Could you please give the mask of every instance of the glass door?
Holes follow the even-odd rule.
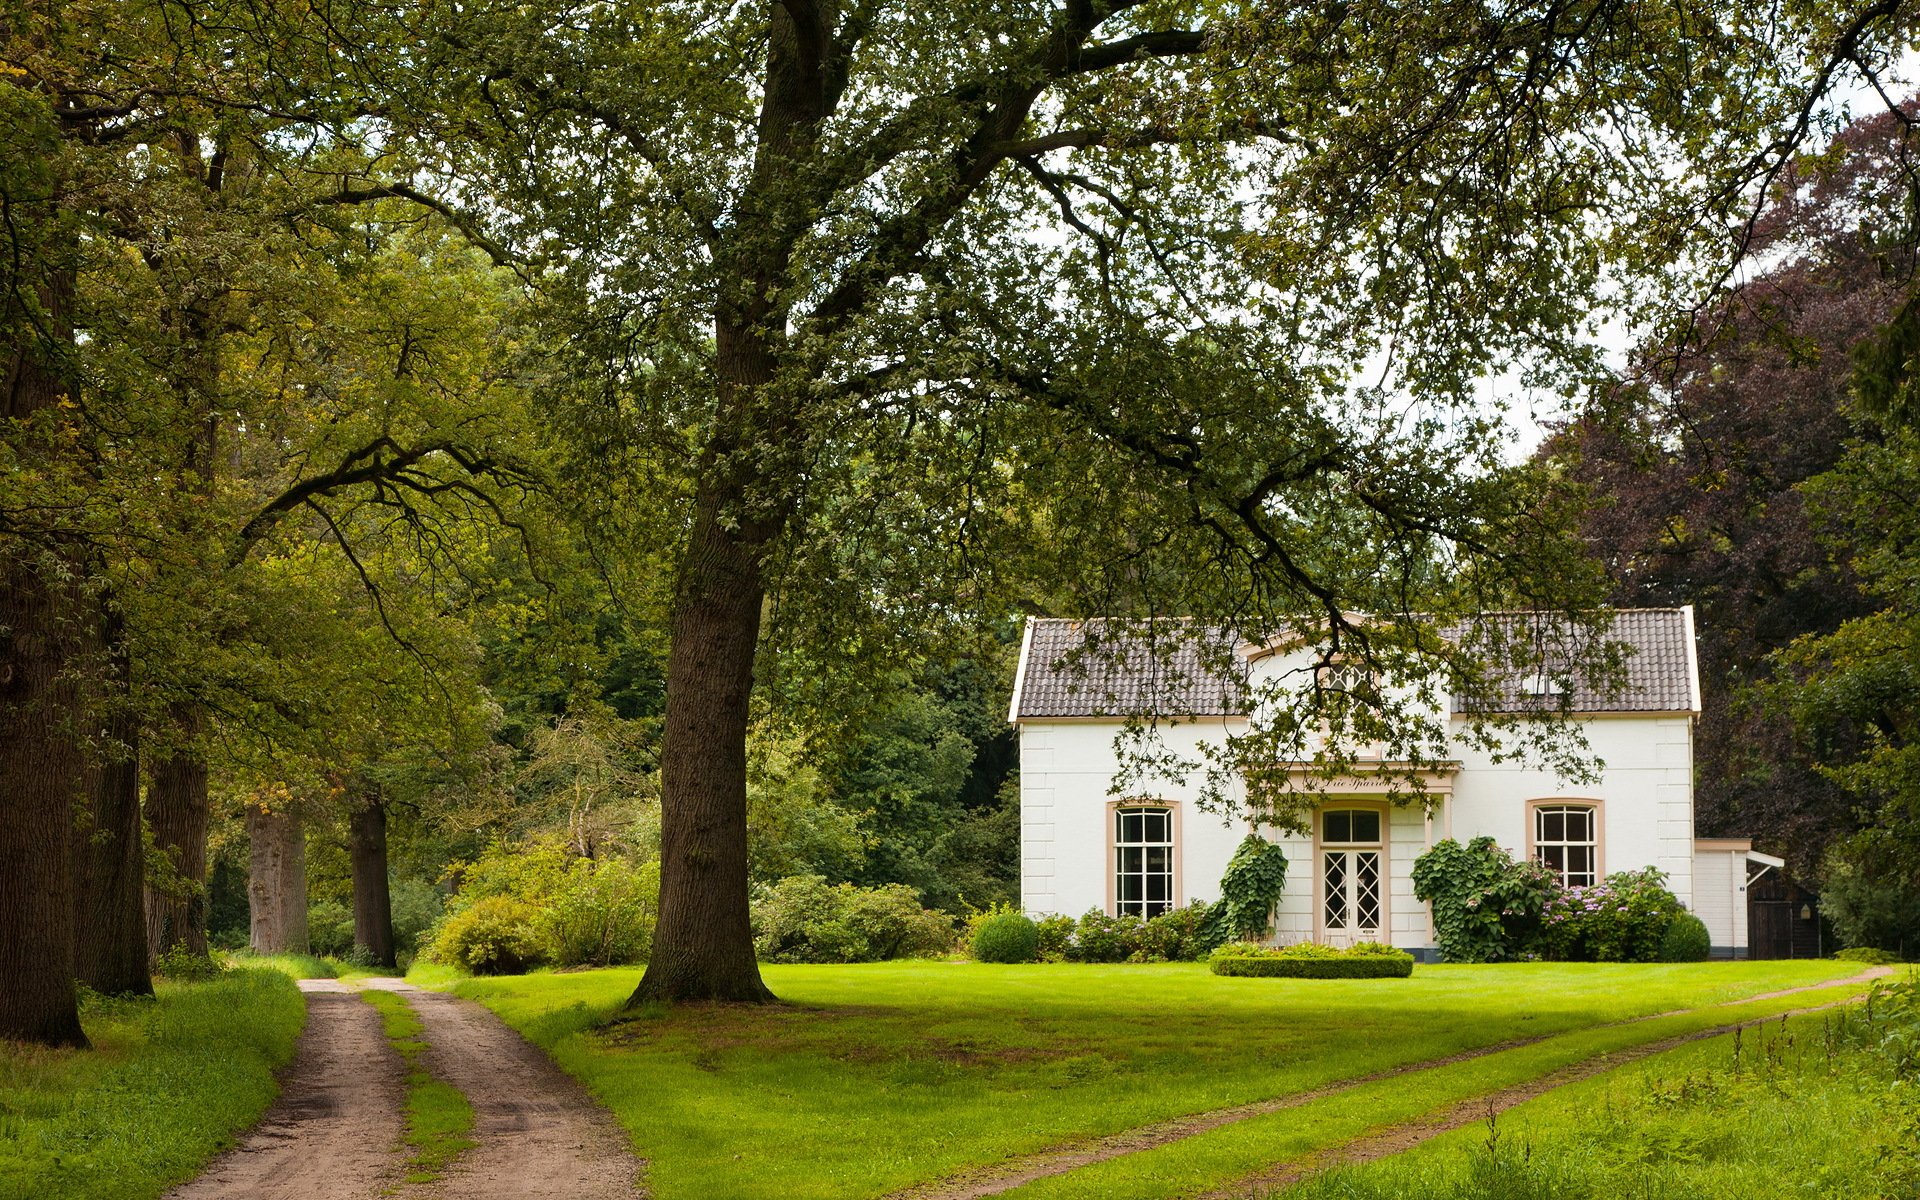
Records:
[[[1382,813],[1374,809],[1326,810],[1321,813],[1321,840],[1319,882],[1322,940],[1331,945],[1344,946],[1358,941],[1384,941]]]

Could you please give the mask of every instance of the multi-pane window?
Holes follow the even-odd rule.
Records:
[[[1597,811],[1592,805],[1541,805],[1534,808],[1534,846],[1536,859],[1557,873],[1565,886],[1589,886],[1598,880]]]
[[[1154,807],[1126,807],[1115,810],[1116,913],[1151,917],[1174,908],[1173,817],[1171,809]]]
[[[1330,937],[1378,937],[1382,926],[1382,813],[1376,809],[1330,809],[1321,813],[1322,927]]]

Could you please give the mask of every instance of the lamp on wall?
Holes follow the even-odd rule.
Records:
[[[1799,911],[1799,918],[1804,921],[1812,919],[1813,915],[1810,905],[1803,903]]]

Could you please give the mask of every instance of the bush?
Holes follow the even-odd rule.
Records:
[[[1068,949],[1068,958],[1072,961],[1088,963],[1113,963],[1127,961],[1142,950],[1144,943],[1144,920],[1135,915],[1110,916],[1097,909],[1090,910],[1081,917]]]
[[[1703,921],[1691,912],[1681,912],[1672,920],[1663,936],[1658,957],[1661,962],[1695,962],[1707,960],[1711,952],[1711,937]]]
[[[574,859],[544,906],[536,931],[549,961],[556,966],[608,966],[646,961],[657,917],[659,870],[657,861],[636,866],[626,860],[610,858],[598,860]]]
[[[1891,965],[1903,962],[1899,954],[1873,947],[1853,947],[1836,951],[1832,957],[1837,960],[1855,962],[1870,965]]]
[[[1908,956],[1920,954],[1920,881],[1895,861],[1872,843],[1858,838],[1831,851],[1822,864],[1821,912],[1832,924],[1841,941],[1851,947],[1873,947]]]
[[[329,957],[344,956],[354,945],[354,917],[349,907],[335,900],[321,900],[308,905],[309,948],[313,954]]]
[[[216,961],[209,955],[193,953],[184,943],[176,943],[159,956],[154,965],[153,974],[177,981],[203,981],[217,977],[226,969],[223,963]]]
[[[1141,930],[1139,946],[1129,960],[1155,962],[1197,961],[1204,958],[1218,941],[1211,931],[1218,923],[1212,916],[1219,906],[1197,901],[1187,907],[1167,911],[1146,920]]]
[[[479,898],[442,921],[427,952],[432,960],[458,966],[480,975],[519,974],[544,961],[543,948],[535,929],[541,913],[534,905],[512,896],[496,895]]]
[[[1553,873],[1537,863],[1517,861],[1490,837],[1476,837],[1464,846],[1452,839],[1442,840],[1415,860],[1412,875],[1416,897],[1431,904],[1437,939],[1443,958],[1450,962],[1495,962],[1522,957],[1538,950],[1545,925],[1545,911],[1561,889]]]
[[[1379,943],[1363,942],[1344,949],[1304,942],[1277,950],[1243,942],[1225,945],[1209,956],[1210,970],[1217,975],[1243,977],[1279,977],[1320,979],[1403,978],[1411,976],[1414,963],[1412,954]]]
[[[393,880],[390,889],[391,916],[396,947],[404,952],[418,950],[424,937],[441,917],[445,904],[445,897],[440,889],[421,879],[403,878]]]
[[[1073,917],[1055,914],[1042,917],[1036,922],[1037,956],[1041,961],[1054,962],[1065,961],[1069,956],[1077,929],[1077,923]]]
[[[986,963],[1024,963],[1033,961],[1037,958],[1039,941],[1036,923],[1020,912],[1009,910],[992,911],[974,927],[970,941],[970,953],[976,961]]]
[[[1570,961],[1617,962],[1651,962],[1659,959],[1668,927],[1684,912],[1675,896],[1664,887],[1664,874],[1652,867],[1640,871],[1615,873],[1596,885],[1566,889],[1554,897],[1547,909],[1546,948],[1553,958]]]
[[[1237,848],[1221,879],[1221,899],[1208,913],[1203,936],[1209,949],[1231,938],[1257,938],[1265,936],[1271,927],[1273,913],[1283,893],[1288,864],[1280,847],[1255,834],[1249,834]]]
[[[922,908],[914,889],[898,883],[865,890],[848,884],[829,885],[821,876],[792,876],[760,890],[751,908],[757,955],[764,961],[787,963],[847,963],[937,954],[950,948],[954,940],[952,920],[946,914]]]

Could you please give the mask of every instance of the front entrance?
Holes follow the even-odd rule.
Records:
[[[1379,809],[1331,809],[1320,812],[1318,894],[1321,940],[1330,945],[1345,946],[1362,941],[1384,941],[1385,917],[1383,814]]]

